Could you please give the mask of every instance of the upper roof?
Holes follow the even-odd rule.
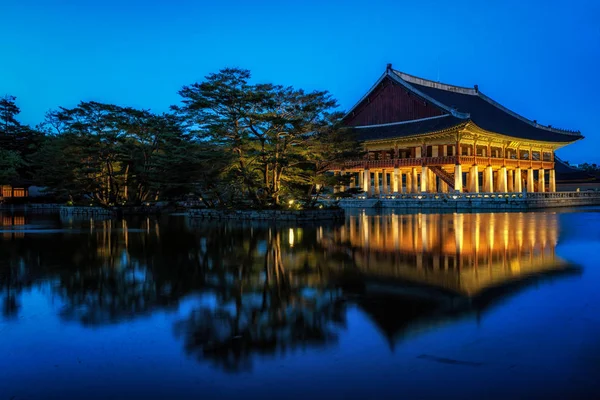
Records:
[[[445,84],[424,79],[394,70],[388,65],[386,71],[367,94],[349,111],[347,115],[351,113],[384,79],[390,79],[396,84],[401,85],[414,94],[433,104],[446,112],[447,118],[440,118],[440,121],[424,123],[420,121],[398,123],[397,128],[391,128],[392,124],[385,124],[380,126],[360,127],[359,132],[364,129],[364,140],[373,140],[427,133],[439,130],[440,124],[446,129],[451,127],[450,122],[456,122],[455,126],[471,122],[484,130],[508,136],[530,140],[563,143],[569,143],[583,138],[580,132],[553,128],[549,126],[544,126],[519,115],[496,102],[479,91],[477,85],[473,88],[469,88]]]

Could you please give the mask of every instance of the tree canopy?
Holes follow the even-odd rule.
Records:
[[[43,123],[35,129],[20,124],[16,118],[20,111],[13,96],[5,96],[0,102],[0,135],[5,142],[0,153],[1,179],[6,183],[29,174],[35,183],[50,189],[57,196],[109,206],[127,204],[136,205],[155,200],[175,199],[191,195],[210,207],[279,207],[291,201],[307,205],[313,203],[317,187],[342,183],[343,178],[329,173],[331,164],[360,152],[360,145],[340,127],[341,113],[337,112],[337,103],[327,91],[308,91],[269,83],[252,83],[249,70],[227,68],[207,76],[202,82],[183,86],[179,93],[182,103],[171,107],[171,112],[160,114],[147,110],[86,100],[71,108],[62,107],[48,112]]]
[[[178,92],[182,98],[182,106],[173,108],[186,122],[189,129],[199,141],[214,143],[230,155],[227,179],[238,186],[238,196],[234,201],[247,202],[256,206],[279,206],[283,200],[296,198],[307,201],[330,163],[338,161],[352,153],[361,152],[358,143],[348,136],[341,135],[339,123],[342,114],[335,112],[338,104],[327,91],[304,92],[304,90],[270,84],[250,84],[250,71],[234,68],[229,68],[207,76],[204,82],[185,86]]]

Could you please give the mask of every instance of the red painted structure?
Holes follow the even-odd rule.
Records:
[[[445,114],[442,110],[435,105],[410,92],[405,88],[388,78],[383,79],[374,90],[367,95],[350,114],[345,117],[344,124],[347,126],[361,126],[382,124],[405,121],[438,116]]]

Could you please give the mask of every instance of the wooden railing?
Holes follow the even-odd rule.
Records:
[[[539,169],[554,169],[554,162],[548,161],[524,160],[496,158],[475,156],[441,156],[439,157],[405,158],[378,160],[354,160],[346,161],[334,166],[332,170],[369,169],[407,167],[434,166],[461,164],[467,166],[473,165],[502,167],[503,166],[526,169],[530,168]]]

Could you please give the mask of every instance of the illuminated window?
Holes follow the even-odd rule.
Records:
[[[14,197],[25,197],[25,189],[21,188],[15,188],[13,194]]]
[[[2,186],[2,196],[5,197],[11,197],[12,195],[12,188],[9,186]]]

